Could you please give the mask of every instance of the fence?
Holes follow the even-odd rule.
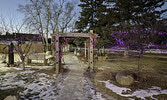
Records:
[[[44,45],[42,44],[34,44],[36,43],[32,44],[31,49],[30,47],[29,53],[37,52],[38,53],[42,53],[43,51]],[[9,50],[8,45],[4,44],[0,44],[0,53],[8,53],[8,48]],[[23,44],[22,46],[22,50],[24,50],[26,46],[26,44]],[[49,49],[51,49],[51,45],[49,45]],[[16,53],[16,51],[13,52]],[[6,47],[6,48],[5,49],[5,47]]]

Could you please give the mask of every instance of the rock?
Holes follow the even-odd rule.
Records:
[[[128,86],[134,83],[134,81],[136,77],[136,75],[132,72],[128,71],[124,71],[119,73],[116,75],[116,80],[119,84],[124,86]]]
[[[46,53],[47,57],[49,55],[51,55],[51,51],[47,51]]]
[[[8,96],[3,100],[17,100],[16,96]]]

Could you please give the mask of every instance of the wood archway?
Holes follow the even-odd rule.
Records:
[[[88,33],[59,33],[58,29],[56,32],[57,33],[51,34],[52,38],[53,46],[53,50],[52,50],[55,61],[54,62],[54,69],[56,72],[58,74],[60,70],[60,65],[61,67],[60,62],[61,62],[60,47],[60,42],[59,44],[60,37],[68,37],[66,38],[71,37],[79,37],[88,38],[90,42],[89,44],[88,51],[88,65],[90,72],[93,72],[93,63],[94,65],[93,58],[93,48],[95,43],[96,37],[97,39],[97,34],[95,34],[94,35],[93,30],[89,30],[91,31]]]

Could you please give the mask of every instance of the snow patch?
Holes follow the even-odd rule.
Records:
[[[53,67],[50,66],[26,66],[26,67],[39,69],[48,69]]]
[[[104,70],[104,68],[100,67],[101,68],[97,68],[100,70]]]
[[[54,83],[54,78],[55,78],[57,77],[53,77],[53,79],[49,80],[48,77],[50,77],[50,76],[44,73],[41,73],[37,74],[37,77],[40,77],[31,83],[27,84],[26,83],[25,90],[21,93],[20,94],[22,99],[27,99],[25,98],[28,94],[29,98],[34,99],[38,98],[43,99],[54,99],[56,95],[55,93],[56,89],[55,86],[52,85],[53,81]]]
[[[136,90],[132,95],[132,96],[136,96],[138,98],[145,99],[145,97],[151,97],[152,99],[156,99],[152,97],[154,96],[153,95],[167,94],[167,90],[163,90],[159,87],[152,86],[154,87],[150,88],[149,88],[146,90],[140,89],[142,90]]]
[[[153,86],[151,87],[153,88],[149,88],[145,90],[142,89],[138,90],[137,90],[134,92],[130,94],[122,94],[123,90],[124,91],[126,92],[127,90],[131,91],[131,89],[127,88],[119,87],[109,82],[109,80],[107,81],[98,81],[101,82],[105,83],[105,86],[114,92],[121,96],[130,97],[136,96],[138,98],[146,100],[145,99],[145,97],[151,97],[153,99],[157,99],[152,96],[154,95],[167,94],[167,89],[163,90],[159,87]]]
[[[85,96],[86,94],[86,98],[88,96],[89,98],[89,96],[92,97],[91,100],[105,100],[105,98],[103,98],[101,93],[96,91],[95,90],[91,85],[90,86],[86,80],[83,80],[84,86],[84,88],[89,92],[86,92]],[[90,96],[90,95],[91,95],[92,96]]]
[[[73,61],[74,60],[78,60],[79,59],[75,56],[72,56]]]
[[[11,70],[22,70],[22,69],[14,67],[6,67],[5,68],[6,64],[0,64],[0,72],[5,72]]]
[[[0,90],[4,90],[17,88],[20,87],[24,89],[24,91],[20,92],[21,99],[39,99],[50,100],[54,99],[56,95],[55,92],[57,88],[56,87],[53,83],[55,81],[56,77],[56,74],[50,75],[43,73],[35,73],[35,71],[29,70],[25,70],[27,71],[17,72],[9,72],[3,75],[0,75]]]
[[[122,96],[128,97],[132,95],[128,94],[122,94],[123,90],[124,91],[126,92],[127,90],[131,91],[131,89],[127,88],[119,87],[115,85],[110,83],[109,80],[107,81],[98,81],[101,82],[105,83],[105,86],[114,92]]]
[[[19,87],[23,87],[25,83],[23,80],[20,80],[16,81],[16,78],[17,74],[15,73],[6,73],[5,75],[1,75],[0,78],[1,82],[0,83],[1,84],[0,87],[1,90],[6,90],[7,89]]]

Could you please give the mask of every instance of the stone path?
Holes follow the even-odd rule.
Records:
[[[56,96],[56,100],[105,100],[102,96],[100,92],[96,92],[95,89],[95,88],[92,84],[88,84],[91,82],[88,82],[88,81],[84,75],[84,67],[85,69],[86,65],[80,63],[76,56],[75,56],[72,54],[67,54],[69,55],[64,55],[65,66],[68,70],[67,72],[59,76],[57,80],[56,80],[58,84],[57,85],[58,91],[58,95]]]

